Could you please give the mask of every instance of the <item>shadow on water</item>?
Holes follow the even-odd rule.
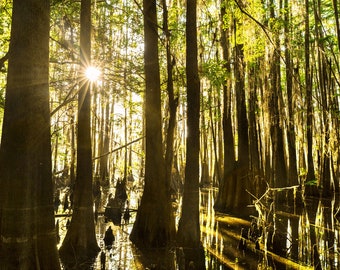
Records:
[[[88,259],[85,261],[79,262],[71,261],[73,262],[67,261],[61,261],[62,269],[69,270],[91,270],[96,268],[94,268],[95,262],[97,257],[92,257],[94,258]]]
[[[242,218],[215,212],[213,207],[217,190],[213,188],[206,188],[201,190],[200,198],[201,206],[200,215],[202,248],[197,251],[185,250],[180,248],[167,250],[154,250],[139,252],[130,241],[129,237],[135,216],[133,210],[129,221],[118,226],[109,221],[105,221],[104,215],[99,215],[96,224],[96,234],[101,251],[96,258],[75,269],[126,269],[133,270],[156,269],[166,269],[171,270],[194,269],[220,270],[231,269],[340,269],[339,261],[340,241],[339,237],[340,227],[339,221],[334,215],[339,209],[339,199],[328,200],[316,198],[305,200],[303,204],[298,205],[283,203],[277,203],[270,198],[265,198],[253,206],[254,214],[246,218]],[[67,229],[67,221],[70,217],[60,214],[57,218],[61,243]],[[111,249],[106,248],[103,239],[108,226],[112,227],[115,239]],[[130,195],[130,209],[137,209],[138,201],[138,194]],[[187,259],[198,255],[204,258],[201,262],[205,266],[197,266],[198,259]],[[102,207],[99,212],[103,213],[104,209]],[[73,269],[64,267],[63,269]],[[196,261],[196,265],[192,261]]]

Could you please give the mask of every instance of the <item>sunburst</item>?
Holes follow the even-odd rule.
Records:
[[[93,66],[90,66],[86,68],[85,72],[85,76],[90,82],[94,82],[98,81],[99,77],[100,77],[101,73],[99,69]]]

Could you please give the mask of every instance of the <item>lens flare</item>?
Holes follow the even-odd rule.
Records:
[[[85,75],[88,80],[92,82],[96,82],[99,79],[100,75],[100,70],[98,68],[92,66],[88,67],[85,71]]]

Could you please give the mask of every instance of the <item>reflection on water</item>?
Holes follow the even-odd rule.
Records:
[[[201,238],[206,254],[206,269],[287,269],[340,269],[339,258],[339,234],[340,224],[333,214],[339,207],[339,200],[325,200],[309,199],[300,206],[289,206],[268,201],[262,205],[254,207],[254,215],[250,216],[247,220],[219,213],[215,213],[214,208],[215,197],[217,190],[213,188],[204,188],[200,192],[201,214],[200,218],[201,226]],[[130,223],[117,226],[110,222],[105,223],[104,217],[100,214],[96,225],[96,233],[99,245],[106,256],[99,254],[95,262],[89,269],[127,269],[132,270],[147,269],[142,263],[141,255],[135,250],[129,239],[130,234],[135,216],[134,210],[131,214]],[[105,249],[103,241],[104,234],[109,225],[113,228],[115,240],[113,248],[109,250]],[[57,221],[59,227],[60,245],[66,233],[67,216],[60,216],[64,210],[59,209]],[[129,194],[130,204],[130,209],[138,209],[138,192]],[[99,212],[102,213],[108,194],[106,194],[101,202]],[[179,269],[175,261],[173,269]],[[105,260],[105,268],[103,267],[103,256]],[[180,200],[177,204],[180,210]],[[318,264],[323,268],[316,268]],[[148,265],[149,269],[153,266]]]
[[[230,216],[215,213],[213,207],[216,190],[212,189],[201,191],[202,214],[201,218],[202,230],[202,240],[207,252],[207,269],[315,269],[340,269],[339,260],[339,222],[333,215],[339,207],[339,202],[335,200],[308,199],[302,206],[279,204],[270,199],[265,205],[257,206],[256,215],[250,216],[248,221]],[[255,240],[252,236],[254,226],[260,226],[261,234]],[[246,229],[247,233],[243,233]]]
[[[129,240],[129,236],[132,229],[134,218],[135,220],[135,209],[137,209],[138,197],[132,190],[130,195],[131,199],[129,202],[129,206],[132,211],[130,212],[131,216],[129,224],[124,224],[123,220],[121,226],[117,226],[110,222],[105,221],[105,217],[101,214],[104,212],[104,208],[107,202],[107,199],[112,190],[110,190],[104,194],[100,203],[98,204],[99,208],[98,210],[99,214],[96,224],[96,233],[98,244],[101,249],[94,263],[89,266],[88,269],[98,270],[103,269],[122,269],[140,270],[145,269],[139,261],[138,257],[133,250],[133,246]],[[66,234],[68,221],[71,217],[67,216],[67,211],[66,213],[59,207],[56,220],[59,230],[60,241],[57,248],[59,248]],[[106,249],[103,241],[105,232],[110,225],[111,227],[115,238],[113,246],[111,249]]]

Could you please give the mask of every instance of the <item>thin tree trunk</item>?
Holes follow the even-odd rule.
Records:
[[[215,170],[214,178],[212,182],[220,182],[220,177],[219,162],[218,147],[217,140],[216,136],[217,130],[214,124],[214,119],[216,119],[213,114],[212,107],[212,102],[211,97],[213,90],[211,89],[212,90],[209,94],[209,102],[208,100],[209,108],[209,114],[211,130],[212,138],[212,149],[215,161],[215,163],[213,167]],[[218,126],[218,123],[216,123],[216,126]],[[208,183],[211,181],[210,178]],[[212,156],[211,154],[211,158],[212,160]]]
[[[340,22],[339,17],[338,4],[338,0],[334,0],[332,1],[333,3],[334,13],[336,24],[337,41],[338,45],[338,49],[340,50]]]
[[[103,131],[103,137],[102,154],[107,153],[109,152],[110,138],[109,140],[110,122],[110,105],[108,101],[107,102],[105,108],[105,115],[103,123],[104,126],[102,127]],[[107,187],[109,184],[109,180],[108,159],[108,155],[103,155],[100,159],[100,184]]]
[[[287,95],[288,107],[287,132],[288,154],[288,158],[289,162],[288,169],[288,184],[291,186],[298,184],[297,163],[296,154],[296,140],[294,122],[294,111],[293,88],[293,64],[291,59],[290,44],[290,14],[291,14],[289,2],[288,0],[284,0],[284,6],[285,10],[284,17],[285,24],[284,25],[284,38],[285,52],[286,74],[286,83]]]
[[[318,194],[317,186],[310,184],[316,179],[315,175],[313,155],[313,116],[312,93],[312,81],[310,65],[310,33],[309,28],[310,30],[309,19],[309,0],[305,0],[305,68],[306,102],[306,114],[307,122],[306,120],[307,153],[307,176],[305,182],[305,194],[311,196],[317,196]]]
[[[320,5],[321,5],[320,1],[313,1],[314,12],[315,26],[315,32],[317,47],[317,57],[318,77],[319,85],[318,89],[320,94],[321,100],[321,108],[322,114],[320,115],[322,126],[322,132],[323,142],[320,148],[320,182],[319,184],[322,189],[322,195],[325,197],[329,197],[334,191],[334,187],[331,182],[331,161],[330,140],[330,131],[329,110],[331,83],[330,81],[331,73],[330,67],[328,67],[327,61],[325,58],[324,53],[325,49],[323,43],[319,41],[324,38],[322,27]]]
[[[69,171],[70,178],[70,182],[71,190],[73,190],[75,181],[75,166],[76,158],[75,133],[75,124],[74,117],[75,119],[74,113],[72,108],[71,111],[71,118],[70,122],[71,128],[70,132],[71,140],[71,146],[70,144],[71,149],[70,168],[70,173]],[[73,203],[73,201],[71,201],[71,206]]]
[[[166,52],[167,74],[167,90],[169,102],[169,118],[166,139],[166,150],[165,154],[166,172],[166,181],[169,185],[168,189],[170,189],[171,181],[172,177],[171,176],[173,166],[174,146],[174,135],[176,124],[176,118],[178,103],[178,96],[176,99],[174,94],[173,73],[174,62],[171,53],[171,45],[170,40],[171,34],[168,25],[168,10],[167,5],[165,0],[162,0],[163,12],[163,30],[165,34],[166,38]]]
[[[331,164],[333,164],[332,171],[333,175],[334,187],[334,191],[339,194],[340,185],[339,187],[340,179],[340,153],[338,148],[338,144],[340,140],[340,133],[338,132],[340,129],[339,122],[340,118],[332,116],[332,122],[333,128],[336,132],[333,135],[333,142],[331,146],[331,149],[338,149],[338,150],[334,152],[338,155],[334,154],[332,159]],[[335,85],[336,85],[335,79],[333,79],[333,82],[331,88],[330,96],[332,97],[330,102],[331,102],[330,106],[335,111],[340,111],[339,105],[338,98],[336,94],[336,89]]]
[[[209,148],[208,143],[209,143],[208,138],[208,129],[206,128],[202,128],[200,132],[200,158],[201,176],[200,183],[201,185],[208,184],[209,184],[210,180],[209,162],[208,153]],[[204,113],[202,113],[200,120],[200,125],[201,127],[205,127],[205,118],[206,118]]]

